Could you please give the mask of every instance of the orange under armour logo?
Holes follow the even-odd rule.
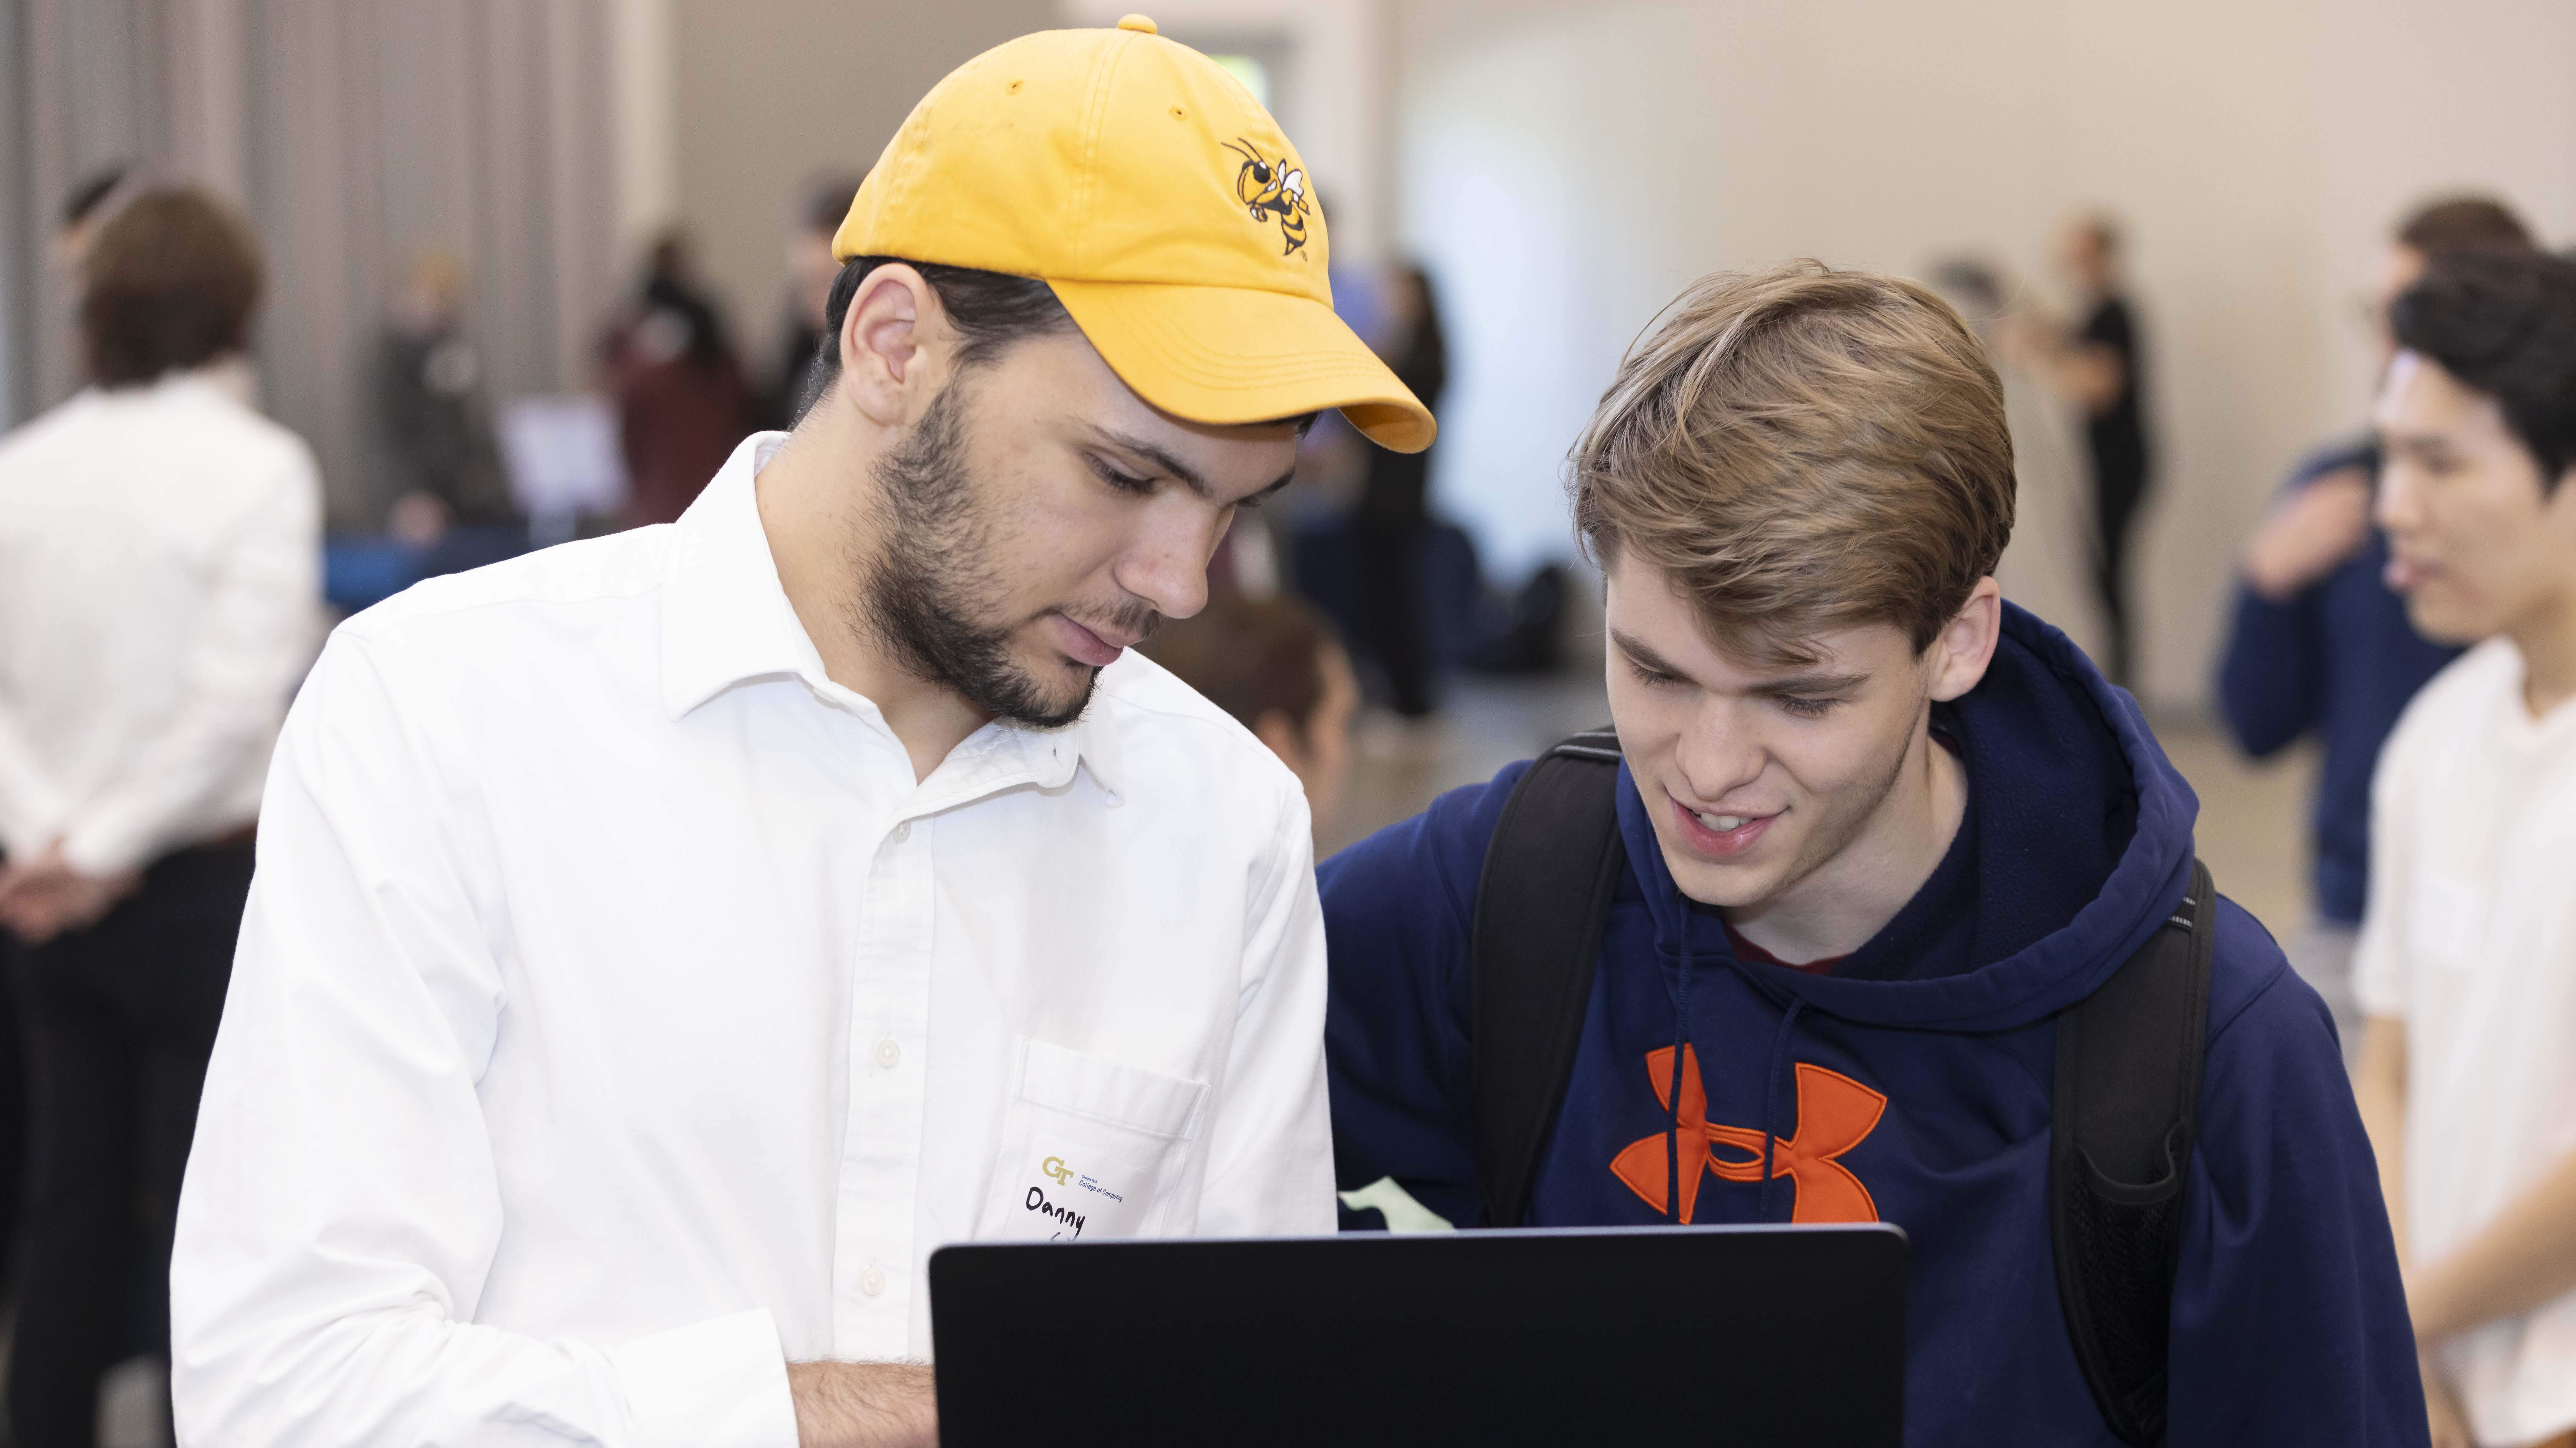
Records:
[[[1795,1067],[1797,1112],[1796,1134],[1772,1143],[1773,1178],[1789,1177],[1793,1188],[1792,1223],[1873,1222],[1879,1218],[1867,1187],[1838,1160],[1868,1136],[1883,1114],[1886,1096],[1830,1069],[1799,1062]],[[1680,1130],[1680,1222],[1691,1223],[1703,1170],[1730,1181],[1757,1182],[1762,1178],[1763,1131],[1707,1122],[1704,1091],[1693,1051],[1682,1047]],[[1668,1158],[1664,1132],[1630,1143],[1611,1162],[1612,1173],[1658,1212],[1667,1210]],[[1658,1101],[1670,1111],[1673,1048],[1650,1051],[1647,1062]],[[1749,1154],[1741,1161],[1718,1155],[1720,1145]]]

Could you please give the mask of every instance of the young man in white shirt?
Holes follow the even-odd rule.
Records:
[[[1214,64],[1131,16],[1119,29],[1024,36],[968,63],[923,100],[878,162],[839,233],[824,386],[793,434],[748,438],[679,523],[568,546],[419,587],[341,627],[290,716],[268,794],[259,868],[189,1179],[173,1276],[178,1421],[191,1444],[599,1444],[702,1448],[931,1442],[927,1254],[949,1240],[1330,1231],[1334,1217],[1321,1042],[1326,977],[1305,810],[1294,779],[1250,734],[1127,647],[1206,601],[1205,567],[1233,513],[1288,481],[1303,417],[1334,406],[1383,445],[1426,446],[1431,418],[1330,311],[1323,221],[1276,123]]]
[[[29,1448],[94,1444],[98,1381],[136,1330],[160,1351],[165,1322],[125,1323],[125,1276],[136,1261],[166,1261],[192,1125],[253,867],[249,838],[278,725],[319,634],[321,480],[304,441],[244,406],[209,372],[241,354],[260,287],[258,250],[242,224],[198,192],[160,190],[135,198],[87,239],[79,320],[91,386],[0,442],[0,855],[0,931],[20,944],[11,988],[23,1004],[31,1050],[32,1141],[16,1331],[8,1371],[11,1438]]]
[[[2374,784],[2371,893],[2356,966],[2365,1031],[2356,1082],[2400,1247],[2438,1446],[2576,1443],[2576,869],[2576,482],[2576,264],[2533,250],[2439,256],[2391,312],[2398,347],[2377,412],[2385,459],[2376,512],[2392,543],[2388,577],[2425,637],[2478,645],[2435,677],[2408,707],[2379,763]]]

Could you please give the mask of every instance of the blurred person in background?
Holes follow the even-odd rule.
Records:
[[[379,453],[391,502],[388,529],[395,537],[427,548],[437,546],[453,528],[490,528],[508,525],[514,516],[485,405],[481,354],[463,334],[467,282],[460,263],[449,253],[429,249],[415,256],[392,300],[379,347],[378,399]]]
[[[26,1048],[15,989],[17,937],[0,922],[0,1302],[8,1298],[19,1262],[17,1229],[25,1186],[28,1097]],[[130,170],[121,162],[86,173],[66,194],[48,256],[64,294],[77,298],[82,267],[97,230],[125,191]],[[4,879],[14,838],[0,818],[0,877]],[[0,770],[5,770],[8,742],[4,702],[0,702]]]
[[[2063,628],[2080,645],[2101,639],[2088,625],[2095,615],[2089,470],[2080,430],[2069,416],[2043,360],[2017,343],[2026,287],[1987,259],[1972,255],[1949,258],[1930,267],[1932,283],[1976,332],[1997,372],[2014,449],[2016,496],[2014,532],[1995,574],[2008,599]]]
[[[604,347],[608,377],[617,405],[621,446],[629,477],[628,527],[675,521],[757,421],[757,409],[720,311],[700,279],[685,237],[672,231],[653,243],[640,289]]]
[[[2576,264],[2528,248],[2437,251],[2389,311],[2396,346],[2376,412],[2383,456],[2374,517],[2389,539],[2386,573],[2422,636],[2471,648],[2420,690],[2387,740],[2373,787],[2371,885],[2354,975],[2365,1024],[2356,1080],[2399,1242],[2437,1442],[2443,1448],[2576,1445],[2576,672]]]
[[[801,201],[796,225],[786,243],[788,293],[777,361],[761,399],[760,427],[775,430],[791,428],[804,407],[817,367],[817,353],[827,334],[825,314],[831,289],[840,269],[832,254],[832,239],[865,177],[861,176],[828,176],[809,185]]]
[[[2389,541],[2370,516],[2382,456],[2375,436],[2321,448],[2296,466],[2245,551],[2217,687],[2222,717],[2241,748],[2259,760],[2313,733],[2323,751],[2312,812],[2314,919],[2291,940],[2291,962],[2333,1009],[2349,1055],[2359,1047],[2360,1021],[2350,980],[2352,955],[2368,897],[2370,782],[2383,744],[2409,699],[2459,651],[2415,632],[2402,599],[2385,581]],[[2407,218],[2387,247],[2370,312],[2383,370],[2395,347],[2386,330],[2390,302],[2420,277],[2429,257],[2465,247],[2528,249],[2533,241],[2520,219],[2494,200],[2463,198],[2430,204]]]
[[[1430,648],[1423,604],[1423,556],[1429,520],[1427,489],[1431,450],[1402,454],[1375,447],[1369,450],[1363,484],[1353,517],[1358,644],[1383,669],[1397,716],[1408,723],[1427,720],[1433,712]],[[1381,298],[1386,332],[1377,349],[1386,363],[1424,405],[1436,412],[1446,380],[1447,360],[1444,334],[1432,282],[1419,266],[1407,265],[1393,272]]]
[[[1141,651],[1243,725],[1295,774],[1304,788],[1315,835],[1328,836],[1342,804],[1350,762],[1351,728],[1361,698],[1348,654],[1322,612],[1295,597],[1218,596],[1195,617],[1165,626]]]
[[[1288,485],[1305,423],[1334,407],[1382,446],[1427,446],[1434,421],[1329,307],[1326,222],[1304,205],[1304,162],[1237,81],[1136,15],[1114,28],[1032,33],[969,61],[913,109],[836,235],[827,380],[794,431],[745,439],[681,519],[423,584],[340,625],[301,691],[270,778],[255,886],[192,1156],[171,1283],[175,1403],[190,1442],[280,1448],[463,1443],[885,1448],[936,1441],[928,1257],[948,1241],[1322,1232],[1334,1213],[1322,1043],[1326,967],[1307,807],[1296,778],[1229,718],[1129,648],[1207,602],[1206,567],[1234,514]],[[1056,1196],[1067,1151],[1100,1186],[1077,1210]]]
[[[15,985],[27,1020],[33,1083],[31,1187],[25,1205],[22,1284],[8,1374],[9,1427],[25,1448],[91,1448],[99,1380],[126,1338],[168,1348],[167,1296],[150,1293],[152,1322],[123,1325],[124,1279],[137,1250],[164,1274],[202,1076],[218,1023],[252,867],[251,838],[267,764],[291,690],[311,656],[318,619],[321,488],[311,450],[206,375],[245,348],[262,277],[255,243],[240,221],[201,192],[163,189],[136,197],[102,227],[87,249],[79,322],[91,387],[0,441],[0,845],[0,925],[18,939]]]
[[[2078,288],[2085,313],[2072,329],[2036,329],[2035,336],[2055,386],[2083,412],[2092,491],[2094,581],[2105,628],[2104,671],[2114,684],[2134,689],[2135,643],[2128,583],[2132,525],[2151,483],[2151,460],[2142,394],[2144,364],[2139,328],[2121,276],[2121,236],[2107,216],[2086,216],[2069,223],[2060,237],[2060,260]]]

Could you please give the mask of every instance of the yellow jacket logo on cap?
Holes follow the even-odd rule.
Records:
[[[1309,204],[1306,173],[1301,169],[1288,167],[1283,160],[1266,159],[1249,140],[1239,138],[1225,146],[1243,157],[1235,178],[1235,193],[1254,221],[1276,216],[1284,239],[1282,256],[1296,254],[1305,244]]]

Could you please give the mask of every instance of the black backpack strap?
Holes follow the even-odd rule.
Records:
[[[2196,1136],[2217,900],[2208,868],[2195,860],[2190,889],[2169,922],[2091,996],[2061,1013],[2057,1025],[2050,1197],[2055,1264],[2069,1334],[2089,1387],[2115,1437],[2128,1444],[2156,1445],[2165,1439],[2170,1308],[2183,1226],[2181,1194]]]
[[[1617,825],[1616,770],[1621,757],[1615,733],[1604,729],[1572,736],[1539,757],[1513,787],[1486,853],[1479,884],[1472,935],[1471,1101],[1486,1226],[1516,1226],[1523,1220],[1543,1145],[1552,1130],[1570,1076],[1607,910],[1626,860]]]

